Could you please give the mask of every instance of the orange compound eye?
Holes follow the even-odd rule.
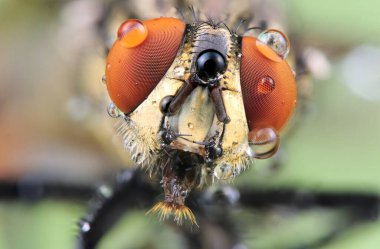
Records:
[[[242,44],[241,79],[241,85],[243,98],[247,120],[250,131],[249,138],[250,141],[254,140],[257,130],[265,128],[272,128],[277,132],[281,130],[291,115],[296,104],[296,85],[294,76],[290,67],[286,61],[275,52],[277,52],[264,43],[253,37],[243,37]]]
[[[181,20],[174,18],[158,18],[142,22],[138,20],[128,20],[121,25],[117,33],[118,38],[108,54],[106,70],[106,79],[107,89],[111,99],[116,106],[124,113],[128,113],[132,111],[144,101],[163,77],[173,62],[183,40],[185,25]]]

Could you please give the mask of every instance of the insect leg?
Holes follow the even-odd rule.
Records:
[[[102,239],[103,235],[107,234],[119,218],[128,210],[151,206],[154,198],[158,193],[154,190],[153,186],[149,184],[143,173],[137,170],[127,170],[122,172],[117,176],[114,189],[108,188],[107,192],[100,189],[95,197],[90,203],[90,207],[88,213],[79,222],[80,231],[76,249],[89,249],[96,248],[98,242]]]

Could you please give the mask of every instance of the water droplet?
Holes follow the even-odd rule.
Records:
[[[155,101],[152,101],[152,105],[155,106],[157,105],[157,101],[153,100]]]
[[[130,150],[128,151],[132,151],[132,150],[135,144],[135,140],[133,139],[129,140],[125,140],[124,142],[124,145],[125,149]]]
[[[104,84],[108,83],[106,81],[106,75],[103,75],[102,78],[102,83]]]
[[[185,72],[185,68],[180,66],[176,66],[178,67],[175,67],[173,71],[175,76],[180,78],[184,76]]]
[[[135,160],[134,161],[139,165],[143,163],[144,159],[143,155],[141,154],[143,153],[137,153],[135,156]]]
[[[117,35],[120,40],[121,43],[124,47],[129,48],[135,47],[143,43],[146,38],[148,34],[148,30],[144,23],[140,21],[135,19],[131,19],[126,21],[122,23],[117,32]]]
[[[109,186],[103,185],[101,186],[100,186],[98,190],[100,194],[104,197],[109,198],[113,195],[113,191],[112,190]]]
[[[267,94],[271,92],[275,89],[275,82],[270,76],[266,76],[262,78],[261,78],[258,83],[257,88],[258,92],[263,94]]]
[[[251,148],[249,147],[247,147],[245,151],[247,156],[249,157],[253,157],[254,155],[254,154]]]
[[[190,121],[187,126],[188,126],[189,129],[193,129],[194,127],[194,126]]]
[[[289,40],[288,39],[285,34],[277,30],[273,29],[269,29],[261,33],[258,37],[256,44],[257,47],[260,52],[269,59],[279,62],[286,58],[289,52],[290,48]]]
[[[82,221],[80,225],[80,228],[82,232],[87,233],[89,231],[90,231],[91,228],[90,223],[86,221]]]
[[[268,158],[272,156],[276,153],[279,146],[279,137],[275,129],[271,128],[267,127],[269,128],[265,128],[255,129],[250,132],[250,147],[253,153],[253,157],[256,158],[260,159],[264,159]]]
[[[234,176],[232,168],[230,165],[223,163],[224,164],[217,165],[214,170],[214,176],[218,179],[222,180],[226,180],[232,178]]]
[[[123,115],[122,114],[118,108],[117,108],[115,104],[111,102],[108,107],[107,110],[108,113],[110,117],[114,118],[118,118]]]

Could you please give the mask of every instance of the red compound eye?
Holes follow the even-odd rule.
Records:
[[[118,39],[110,50],[107,60],[106,73],[107,89],[112,100],[115,104],[122,112],[127,113],[131,112],[144,101],[163,77],[173,62],[180,46],[184,35],[185,25],[181,20],[174,18],[158,18],[142,22],[138,20],[128,20],[121,25],[117,33]]]
[[[288,63],[275,53],[271,47],[253,37],[243,37],[242,44],[241,79],[242,92],[247,120],[250,131],[249,137],[250,141],[254,138],[256,130],[264,128],[272,128],[279,132],[290,117],[296,104],[296,85],[294,76]],[[279,35],[274,31],[270,31],[269,35]],[[269,32],[264,33],[266,39]],[[268,39],[268,41],[273,42],[273,39]],[[272,43],[271,46],[278,45]]]

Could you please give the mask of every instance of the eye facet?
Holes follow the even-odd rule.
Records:
[[[286,58],[289,52],[290,48],[289,41],[286,35],[279,31],[274,29],[270,29],[263,32],[258,36],[257,40],[257,44],[256,44],[259,51],[265,56],[270,59],[274,61],[278,61],[279,62]]]
[[[117,33],[118,38],[111,49],[107,58],[106,75],[106,79],[107,89],[111,99],[118,109],[125,113],[131,112],[144,101],[166,73],[173,62],[183,39],[185,29],[185,25],[181,20],[174,18],[158,18],[141,22],[137,20],[128,20],[121,25]]]
[[[243,99],[248,125],[250,130],[249,139],[252,142],[257,139],[257,131],[269,128],[277,132],[283,128],[292,113],[296,103],[296,88],[295,79],[291,69],[287,62],[281,58],[281,60],[275,60],[267,54],[262,52],[262,49],[265,45],[265,51],[270,51],[280,58],[270,47],[258,41],[253,37],[243,37],[242,44],[242,55],[240,77],[241,75],[241,84]]]
[[[217,73],[221,73],[225,70],[226,66],[226,63],[224,58],[218,51],[214,50],[206,50],[199,55],[197,59],[196,64],[197,71],[199,75],[202,79],[207,79],[214,78],[219,74]]]

